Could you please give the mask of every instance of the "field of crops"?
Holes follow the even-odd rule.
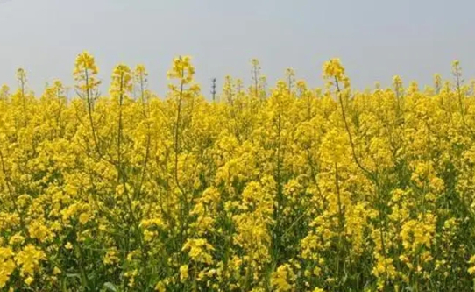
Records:
[[[66,99],[64,86],[58,81],[36,97],[27,90],[25,70],[18,69],[18,89],[2,88],[0,92],[0,291],[326,291],[473,291],[475,265],[475,87],[464,81],[459,62],[452,63],[452,75],[444,79],[436,74],[433,86],[422,89],[414,82],[406,85],[395,75],[391,89],[376,88],[362,92],[354,90],[338,59],[323,64],[324,89],[310,89],[304,81],[297,80],[291,68],[277,85],[268,86],[256,59],[252,63],[253,72],[251,87],[228,76],[214,101],[201,95],[201,89],[194,81],[195,70],[189,57],[175,58],[169,72],[168,96],[159,98],[147,89],[147,74],[143,65],[133,69],[119,64],[112,73],[109,94],[99,94],[98,70],[94,58],[86,52],[77,56],[74,70],[76,98]]]

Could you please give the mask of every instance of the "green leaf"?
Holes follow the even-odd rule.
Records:
[[[109,282],[105,282],[103,285],[103,287],[109,290],[110,291],[117,292],[118,290],[115,285]]]
[[[67,272],[66,277],[71,278],[76,278],[81,279],[81,275],[78,273],[68,273]]]

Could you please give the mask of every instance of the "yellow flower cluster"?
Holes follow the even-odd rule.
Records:
[[[246,88],[241,80],[226,75],[221,94],[212,102],[205,99],[195,79],[195,68],[189,55],[174,59],[170,70],[167,95],[161,99],[148,89],[149,76],[143,64],[133,68],[120,63],[112,72],[108,97],[100,94],[99,69],[93,56],[85,51],[77,56],[74,68],[75,98],[66,98],[67,87],[57,80],[38,96],[28,90],[27,71],[18,69],[18,90],[12,92],[6,84],[0,88],[0,291],[376,291],[472,291],[475,269],[475,82],[464,84],[460,62],[454,62],[450,81],[435,74],[433,87],[421,88],[415,81],[405,87],[401,76],[394,76],[391,88],[377,88],[360,92],[351,88],[351,81],[339,59],[330,60],[323,65],[324,89],[312,89],[289,67],[275,86],[269,88],[258,59],[252,60],[252,83]]]

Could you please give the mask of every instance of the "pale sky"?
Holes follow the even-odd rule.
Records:
[[[294,67],[298,78],[306,79],[312,87],[322,84],[322,63],[329,58],[340,57],[356,87],[362,88],[373,85],[376,80],[387,86],[395,74],[401,75],[406,84],[413,79],[423,83],[431,83],[434,72],[450,78],[450,62],[455,59],[460,59],[466,80],[475,77],[475,0],[340,0],[336,1],[304,0],[241,0],[237,1],[207,0],[0,0],[0,83],[7,83],[14,87],[16,69],[21,66],[27,70],[30,87],[40,94],[46,82],[58,78],[72,86],[72,73],[75,56],[83,50],[88,50],[96,57],[102,79],[107,85],[113,65],[123,62],[132,67],[140,63],[145,64],[150,74],[150,87],[163,97],[166,89],[166,72],[175,56],[182,54],[191,55],[197,70],[197,79],[202,85],[204,95],[208,95],[211,77],[218,77],[218,89],[222,86],[223,75],[229,74],[250,81],[250,59],[257,58],[261,61],[262,73],[268,76],[270,86],[283,75],[286,67]]]

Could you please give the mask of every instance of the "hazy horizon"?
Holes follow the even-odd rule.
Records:
[[[393,2],[375,0],[326,2],[305,0],[297,1],[227,1],[207,0],[203,1],[103,0],[66,1],[62,0],[2,0],[0,4],[0,82],[16,87],[15,72],[18,67],[26,68],[30,87],[38,94],[43,91],[45,83],[58,78],[68,85],[73,85],[72,71],[76,55],[86,49],[95,56],[100,70],[100,78],[108,85],[111,70],[117,64],[123,62],[131,67],[143,62],[149,73],[150,88],[162,97],[166,91],[166,73],[174,57],[182,54],[191,55],[197,70],[197,81],[201,83],[204,95],[209,96],[210,79],[217,77],[220,91],[224,75],[228,74],[249,84],[252,58],[261,60],[262,73],[268,76],[268,84],[272,87],[288,66],[295,69],[297,79],[304,79],[312,86],[320,86],[322,82],[322,63],[335,56],[341,59],[356,88],[372,87],[377,80],[384,86],[389,85],[394,74],[401,75],[405,84],[415,80],[421,84],[431,84],[433,74],[438,73],[449,79],[451,60],[460,59],[466,81],[475,76],[475,58],[470,54],[475,52],[475,38],[471,28],[475,27],[475,1],[414,1],[404,0]]]

